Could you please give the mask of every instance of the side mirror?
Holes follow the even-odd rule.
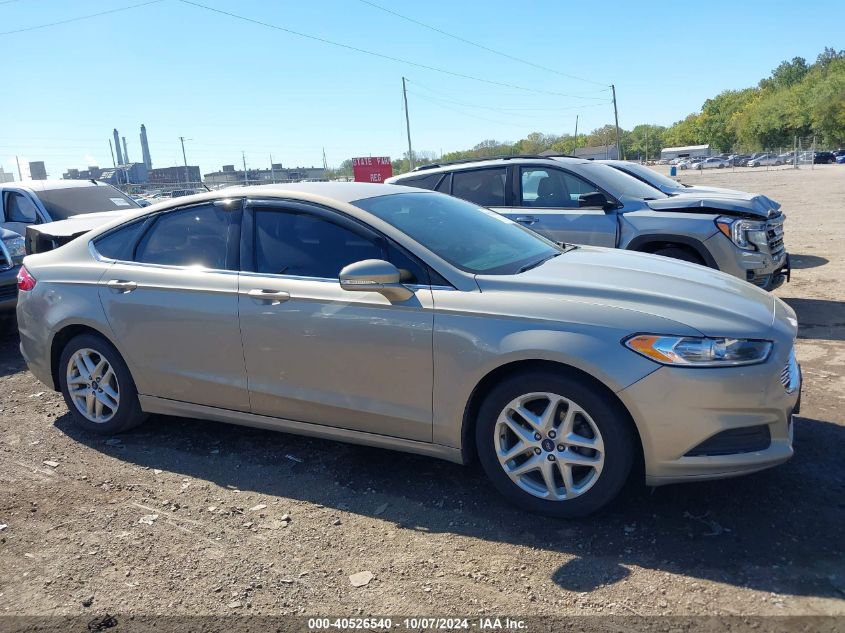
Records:
[[[339,280],[341,288],[348,291],[367,292],[378,292],[391,301],[405,301],[412,297],[413,293],[401,283],[401,272],[392,264],[384,260],[370,259],[350,264],[342,269],[339,275]]]
[[[578,195],[578,204],[579,208],[591,207],[594,208],[607,208],[610,206],[610,202],[604,194],[600,192],[591,192]]]

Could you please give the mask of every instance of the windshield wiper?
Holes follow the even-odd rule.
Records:
[[[551,255],[547,257],[542,258],[535,262],[525,265],[518,270],[518,273],[521,273],[537,267],[549,260],[562,254],[558,252]]]

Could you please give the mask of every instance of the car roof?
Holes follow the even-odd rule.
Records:
[[[563,156],[516,156],[510,157],[505,157],[470,159],[424,165],[413,170],[393,177],[394,178],[422,177],[427,175],[471,168],[484,167],[504,166],[508,164],[531,164],[544,163],[587,164],[595,161],[575,157]]]
[[[109,184],[101,181],[81,180],[70,180],[52,179],[54,180],[25,180],[3,183],[0,187],[13,187],[27,189],[34,191],[47,191],[63,189],[91,187],[112,187]]]

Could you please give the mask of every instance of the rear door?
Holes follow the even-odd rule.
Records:
[[[614,210],[606,210],[600,207],[580,207],[579,195],[601,191],[598,187],[584,179],[566,170],[547,166],[520,165],[514,167],[514,202],[512,207],[496,210],[554,241],[610,247],[615,247],[617,242],[617,218]]]
[[[239,411],[250,411],[238,317],[238,266],[241,212],[239,200],[191,205],[167,211],[123,228],[128,234],[108,242],[109,234],[97,241],[95,247],[101,256],[115,260],[100,281],[99,293],[110,327],[133,372],[140,394]]]

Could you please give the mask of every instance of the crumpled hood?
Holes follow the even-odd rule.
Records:
[[[679,189],[675,193],[682,195],[711,196],[714,194],[720,197],[734,198],[742,200],[751,200],[758,198],[766,205],[773,209],[777,210],[781,208],[780,203],[762,194],[756,194],[727,188],[706,186],[702,185],[689,185]]]
[[[746,193],[739,196],[718,192],[696,193],[688,193],[683,193],[663,199],[646,201],[647,206],[656,211],[670,211],[687,210],[694,213],[698,208],[718,210],[726,215],[752,216],[758,218],[765,219],[778,215],[780,204],[763,195]]]
[[[532,317],[532,304],[540,313],[544,295],[559,300],[593,304],[592,312],[598,323],[603,317],[602,312],[611,308],[620,308],[630,312],[630,332],[642,331],[635,313],[639,312],[681,323],[707,336],[770,338],[774,319],[774,297],[761,289],[727,274],[698,265],[654,255],[622,250],[582,246],[563,253],[540,266],[520,274],[504,276],[480,275],[475,278],[482,292],[508,291],[534,295],[521,304],[526,316]]]

